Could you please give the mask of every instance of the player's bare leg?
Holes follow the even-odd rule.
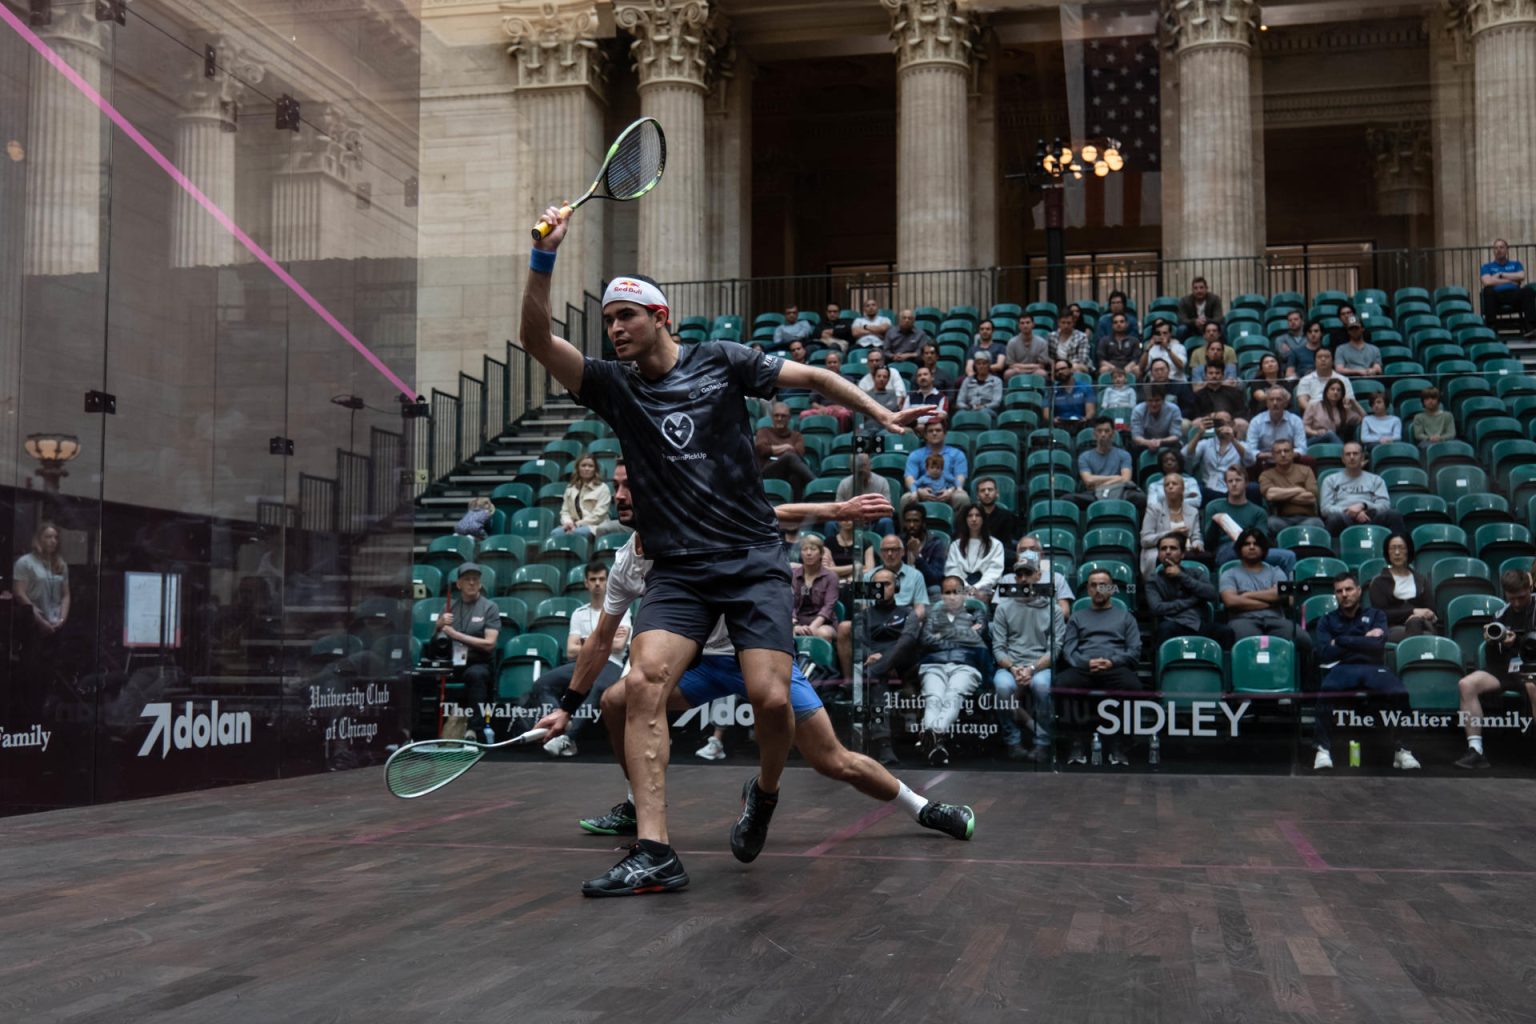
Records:
[[[627,678],[626,720],[623,750],[627,774],[634,792],[639,839],[669,844],[666,818],[665,774],[670,755],[670,739],[666,710],[668,700],[686,669],[699,651],[698,643],[684,636],[660,630],[649,630],[634,637],[631,653],[631,670]]]
[[[737,652],[748,696],[754,712],[754,726],[760,757],[760,770],[757,785],[762,792],[772,794],[778,793],[781,777],[795,733],[795,722],[789,698],[789,684],[792,663],[789,653],[768,649],[751,649]]]

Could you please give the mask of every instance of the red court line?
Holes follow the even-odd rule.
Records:
[[[416,392],[391,370],[301,284],[199,189],[122,114],[37,35],[4,3],[0,3],[0,17],[24,40],[111,120],[155,163],[255,257],[288,287],[328,325],[340,335],[380,373],[408,398],[415,399]]]
[[[894,800],[881,805],[827,839],[805,851],[798,856],[820,857],[837,844],[863,831],[899,809]],[[917,792],[923,793],[950,777],[951,772],[945,770],[918,788]]]
[[[1294,821],[1281,820],[1276,822],[1277,829],[1290,843],[1309,870],[1326,871],[1331,867],[1305,836]]]

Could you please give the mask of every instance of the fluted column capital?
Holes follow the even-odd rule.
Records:
[[[894,42],[899,71],[922,64],[950,64],[969,70],[978,26],[973,15],[957,0],[880,0],[892,16],[891,36]]]
[[[320,131],[311,131],[308,125],[293,135],[290,148],[283,158],[280,173],[293,174],[312,172],[321,172],[344,182],[350,182],[361,161],[362,145],[362,125],[355,113],[340,104],[325,104],[318,110],[318,116],[306,113],[306,119],[320,125]]]
[[[1446,15],[1449,28],[1453,33],[1473,37],[1484,31],[1519,24],[1536,25],[1536,0],[1443,0],[1443,9]]]
[[[182,119],[216,119],[226,132],[238,132],[238,115],[247,87],[261,82],[265,76],[266,67],[236,40],[221,37],[207,41],[214,49],[218,68],[213,78],[206,77],[201,67],[189,67],[182,75],[184,86],[181,95],[183,103]]]
[[[709,85],[711,64],[717,47],[718,21],[712,26],[710,4],[705,0],[643,0],[636,2],[619,1],[614,4],[615,23],[635,37],[631,49],[641,87],[668,81],[694,86],[702,90]]]
[[[1162,17],[1164,25],[1164,37],[1177,53],[1201,46],[1219,45],[1249,48],[1254,44],[1259,22],[1260,5],[1256,0],[1162,0]]]
[[[506,50],[516,66],[519,88],[588,87],[601,96],[607,75],[607,55],[599,41],[600,22],[595,3],[590,0],[550,0],[540,3],[503,3],[502,30],[510,41]]]
[[[47,20],[40,24],[35,24],[34,29],[39,36],[53,43],[72,44],[92,53],[98,59],[105,58],[110,29],[116,23],[96,20],[93,6],[84,4],[72,6],[59,4],[50,6]]]

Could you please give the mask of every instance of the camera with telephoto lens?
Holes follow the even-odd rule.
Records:
[[[1536,629],[1524,633],[1518,640],[1517,653],[1523,663],[1536,663]],[[1484,639],[1491,643],[1504,644],[1516,631],[1504,623],[1494,620],[1484,627]]]

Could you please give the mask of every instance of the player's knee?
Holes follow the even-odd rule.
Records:
[[[779,686],[773,686],[757,692],[751,696],[751,702],[753,706],[755,715],[759,718],[766,716],[777,716],[787,714],[790,707],[790,702],[787,688]]]
[[[622,680],[603,692],[600,698],[600,709],[605,714],[622,714],[625,708],[626,682]]]
[[[668,667],[662,659],[652,658],[633,661],[627,679],[627,685],[640,689],[665,686],[669,681],[668,674]]]

